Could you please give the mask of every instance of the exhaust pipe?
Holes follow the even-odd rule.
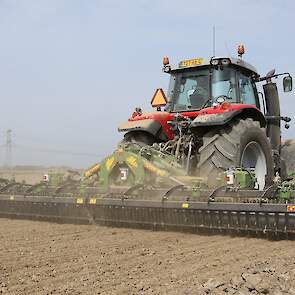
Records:
[[[263,86],[266,104],[266,111],[267,109],[266,118],[268,123],[267,126],[267,136],[269,137],[271,144],[273,150],[279,154],[280,154],[281,144],[281,135],[280,104],[278,92],[276,84],[277,83],[269,82],[263,85]]]

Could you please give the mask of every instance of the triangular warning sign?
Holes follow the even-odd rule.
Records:
[[[165,106],[167,104],[167,100],[164,92],[162,88],[158,88],[155,93],[151,101],[152,108],[153,107],[158,107]]]

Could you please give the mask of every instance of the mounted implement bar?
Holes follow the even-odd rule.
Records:
[[[236,203],[181,201],[158,201],[116,198],[74,198],[38,197],[12,196],[2,195],[0,199],[0,217],[33,219],[59,222],[80,223],[93,223],[102,225],[123,227],[142,228],[156,230],[172,230],[196,233],[208,232],[215,233],[244,234],[249,235],[253,234],[266,237],[291,238],[295,237],[295,204],[268,204]]]

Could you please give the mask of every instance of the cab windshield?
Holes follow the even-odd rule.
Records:
[[[236,70],[230,67],[224,68],[212,68],[200,69],[189,72],[177,72],[171,76],[171,78],[168,93],[171,111],[181,111],[198,110],[202,108],[210,106],[215,102],[218,97],[223,96],[232,103],[238,102],[237,100]]]

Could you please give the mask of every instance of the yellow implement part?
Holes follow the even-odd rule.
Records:
[[[115,158],[116,157],[112,156],[110,157],[106,160],[106,161],[105,165],[107,170],[110,171],[113,167],[114,162],[115,164]]]
[[[189,208],[189,203],[185,202],[182,204],[182,208],[187,209]]]
[[[169,173],[168,173],[165,171],[156,167],[156,166],[147,161],[144,161],[143,166],[144,164],[144,168],[160,177],[168,177]]]
[[[76,200],[76,204],[84,204],[84,199],[82,198],[77,198]]]
[[[100,170],[100,164],[96,164],[93,166],[84,173],[84,175],[86,178],[90,177],[95,174]]]
[[[90,204],[95,205],[97,203],[97,199],[95,198],[90,198],[89,203]]]

